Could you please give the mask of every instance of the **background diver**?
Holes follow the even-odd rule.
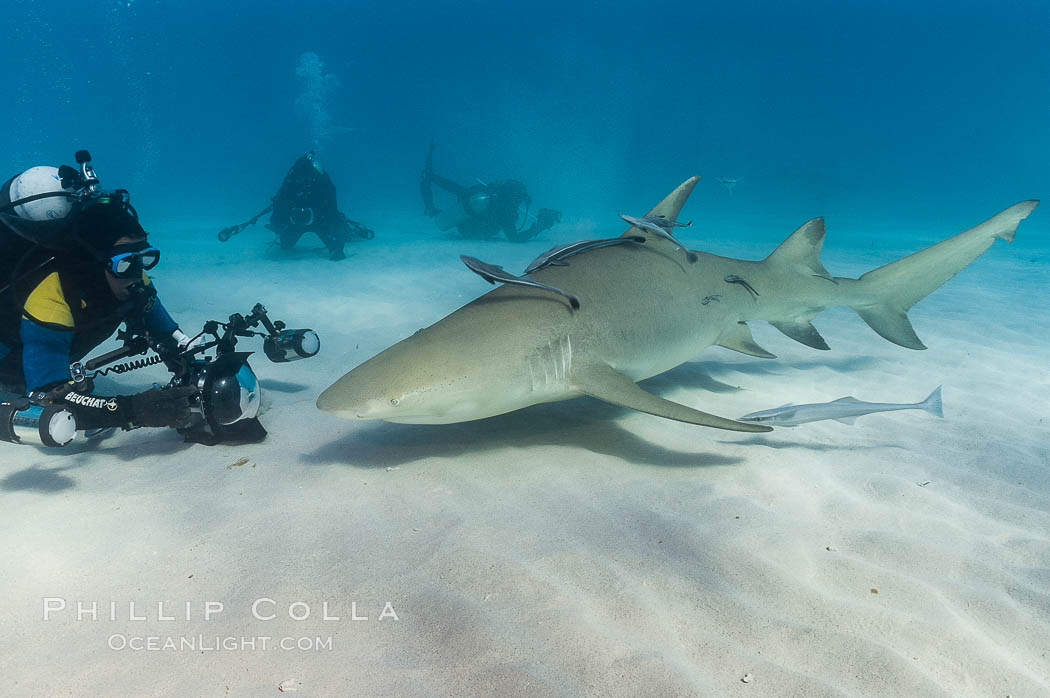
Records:
[[[77,154],[82,169],[36,166],[8,180],[0,190],[0,390],[30,397],[40,404],[60,404],[74,415],[78,429],[154,427],[186,428],[194,418],[190,401],[196,390],[188,387],[154,388],[137,394],[109,396],[95,394],[91,379],[73,383],[70,367],[114,333],[122,321],[178,351],[191,343],[162,305],[146,272],[160,261],[160,251],[151,246],[124,189],[110,194],[100,193],[85,150]]]
[[[420,187],[426,216],[434,218],[439,228],[444,232],[455,227],[464,238],[491,238],[503,232],[511,242],[524,242],[547,230],[560,221],[561,213],[551,209],[540,209],[531,225],[527,226],[531,199],[523,183],[514,179],[500,180],[487,184],[480,183],[467,187],[459,184],[433,172],[432,159],[434,147],[431,143],[421,178]],[[437,208],[434,201],[433,189],[434,185],[455,196],[456,200],[451,206],[443,210]]]
[[[245,228],[255,224],[258,219],[267,213],[272,213],[267,226],[276,234],[281,248],[285,250],[291,249],[306,232],[314,232],[326,246],[333,261],[345,259],[344,244],[354,238],[372,239],[375,232],[360,223],[349,219],[338,210],[335,186],[327,173],[323,170],[315,153],[311,151],[297,160],[287,173],[279,189],[267,207],[246,222],[225,228],[218,233],[219,240],[225,241]]]

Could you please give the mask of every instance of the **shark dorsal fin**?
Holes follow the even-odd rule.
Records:
[[[830,280],[834,279],[824,267],[819,258],[825,235],[824,218],[813,219],[804,224],[796,230],[787,238],[764,260],[771,265],[788,266],[804,270],[813,275]]]
[[[861,401],[852,396],[846,396],[833,401],[835,403],[857,403],[861,402]]]
[[[680,211],[699,180],[697,175],[686,180],[676,188],[646,214],[647,217],[662,217],[672,221],[677,221]],[[635,234],[630,232],[633,228],[627,231],[624,235]]]
[[[752,356],[763,358],[776,358],[776,356],[763,348],[755,342],[748,326],[743,322],[738,322],[726,329],[718,339],[716,345]]]

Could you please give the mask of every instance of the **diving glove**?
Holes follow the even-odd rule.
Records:
[[[537,215],[535,224],[536,232],[539,233],[551,228],[561,220],[561,212],[554,210],[545,208],[541,208]]]
[[[61,404],[73,412],[79,429],[97,429],[113,427],[128,429],[139,427],[165,427],[184,428],[193,424],[196,416],[191,407],[197,391],[194,387],[156,388],[135,395],[100,396],[90,392],[92,387],[89,383],[76,390],[71,384],[64,384],[46,392],[36,392],[31,396],[43,404]]]
[[[197,416],[191,409],[197,389],[187,386],[169,388],[154,388],[141,393],[117,398],[125,409],[131,427],[161,427],[186,428],[192,425]]]

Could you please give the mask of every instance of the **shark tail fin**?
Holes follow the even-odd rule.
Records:
[[[941,391],[942,386],[939,386],[933,390],[929,396],[922,402],[918,406],[928,412],[942,419],[943,415]]]
[[[1029,215],[1039,202],[1034,199],[1015,204],[980,224],[953,237],[901,259],[866,273],[858,279],[855,293],[857,299],[850,305],[872,329],[891,342],[912,349],[926,349],[915,332],[907,316],[907,311],[923,298],[949,280],[988,249],[997,238],[1012,242],[1019,223]]]

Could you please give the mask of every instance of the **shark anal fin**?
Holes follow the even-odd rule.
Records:
[[[918,337],[905,311],[882,305],[884,306],[853,307],[859,316],[878,334],[889,341],[909,349],[922,350],[927,348]]]
[[[570,382],[576,390],[609,403],[666,418],[696,425],[742,432],[765,432],[773,430],[767,426],[740,422],[710,414],[670,401],[647,392],[637,385],[627,376],[604,364],[598,364],[586,367],[574,367],[570,375]]]
[[[717,345],[729,349],[760,358],[776,358],[775,355],[758,345],[754,340],[747,324],[743,322],[739,322],[732,325],[722,333],[716,342]]]
[[[771,325],[789,337],[799,342],[818,350],[829,350],[830,348],[824,339],[812,324],[808,320],[802,319],[794,319],[796,320],[776,321],[770,321]]]

